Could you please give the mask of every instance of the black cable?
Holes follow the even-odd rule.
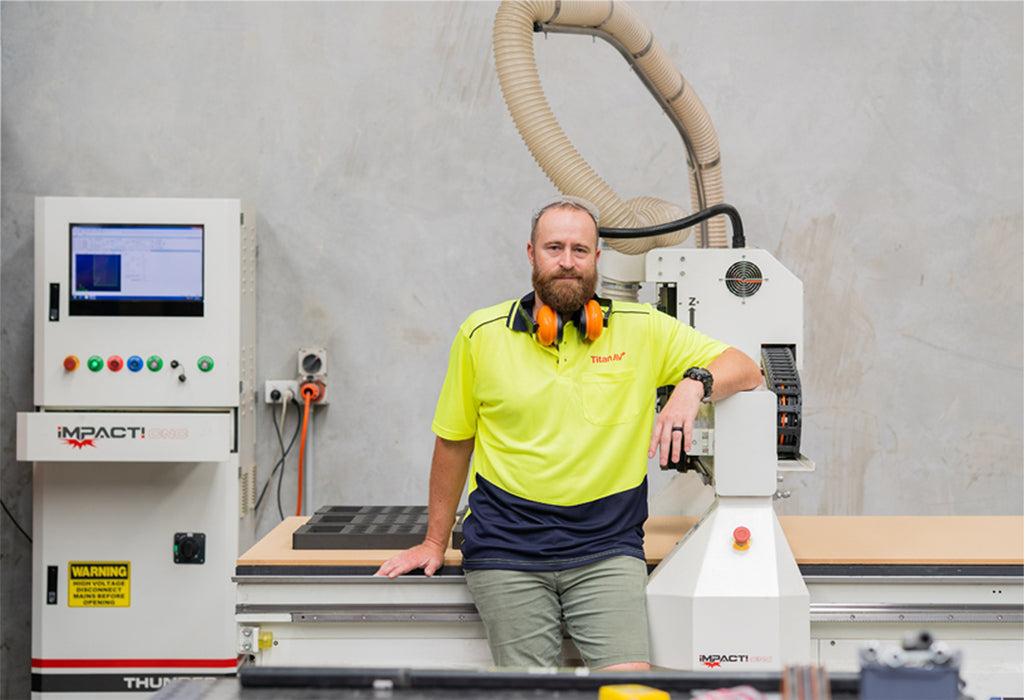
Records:
[[[281,450],[281,455],[275,464],[265,483],[256,503],[255,508],[259,508],[275,473],[280,469],[280,472],[283,476],[285,459],[293,446],[298,435],[301,424],[301,420],[297,421],[295,431],[287,447],[284,444],[282,432],[282,426],[278,424],[276,407],[272,412],[272,417]],[[282,521],[284,518],[283,511],[281,507],[280,494],[280,479],[279,477],[278,492],[278,508]],[[298,405],[293,398],[292,403]]]
[[[282,455],[275,467],[275,470],[279,468],[276,494],[277,498],[277,505],[280,519],[283,521],[285,517],[282,506],[281,491],[285,469],[285,464],[287,455],[294,445],[299,433],[302,421],[296,412],[297,417],[295,430],[287,446],[284,445],[282,433],[283,425],[278,425],[276,415],[273,416],[280,447],[282,451]],[[297,400],[293,398],[291,402],[295,406],[297,411],[299,405]]]
[[[281,432],[281,427],[277,423],[276,416],[274,416],[274,422],[280,446],[282,450],[282,456],[275,468],[280,467],[276,491],[276,501],[280,519],[283,521],[285,517],[283,512],[281,495],[284,471],[284,457],[287,450],[285,449]],[[302,421],[299,419],[296,424],[296,434],[297,434]],[[294,435],[292,441],[288,447],[289,451],[294,441]],[[296,411],[298,405],[296,400]]]
[[[30,543],[32,543],[32,538],[20,524],[16,518],[13,515],[4,502],[0,498],[0,505],[15,526]]]
[[[737,209],[729,204],[722,203],[714,205],[694,214],[675,221],[648,227],[630,229],[608,228],[598,228],[598,232],[601,237],[617,239],[635,239],[665,234],[691,227],[716,216],[724,214],[730,218],[733,232],[733,248],[745,248],[745,239],[742,222]]]

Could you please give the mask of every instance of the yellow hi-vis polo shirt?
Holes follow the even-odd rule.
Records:
[[[448,369],[431,427],[438,436],[451,440],[475,439],[469,483],[469,513],[464,522],[463,569],[563,570],[620,554],[643,558],[643,525],[647,517],[647,452],[654,420],[656,388],[678,383],[687,368],[706,365],[728,348],[646,304],[598,299],[607,314],[606,328],[593,343],[581,338],[575,318],[567,320],[559,344],[544,348],[533,335],[533,292],[520,299],[477,311],[462,324],[451,348]]]

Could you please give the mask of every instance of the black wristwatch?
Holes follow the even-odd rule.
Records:
[[[713,392],[713,376],[711,372],[704,368],[698,367],[691,367],[684,372],[683,378],[696,380],[702,383],[704,388],[704,393],[703,400],[707,401]]]

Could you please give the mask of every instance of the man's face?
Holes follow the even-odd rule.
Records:
[[[532,280],[539,304],[546,304],[562,315],[571,314],[583,306],[595,294],[597,283],[597,261],[600,254],[597,231],[593,220],[586,212],[569,207],[558,207],[544,212],[538,221],[534,237],[527,247],[528,256],[533,267]]]

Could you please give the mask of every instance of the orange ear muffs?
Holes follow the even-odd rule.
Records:
[[[560,341],[564,323],[562,317],[550,307],[545,305],[538,309],[534,329],[538,342],[544,346],[549,346]],[[603,331],[606,319],[606,314],[597,300],[592,299],[573,317],[578,320],[577,324],[582,338],[591,342],[597,339]]]
[[[561,319],[551,307],[544,305],[537,311],[536,324],[536,336],[539,343],[544,346],[550,346],[558,340],[561,328]]]
[[[598,301],[591,299],[583,308],[581,315],[581,332],[587,340],[592,341],[596,340],[602,333],[604,326],[604,314]]]

